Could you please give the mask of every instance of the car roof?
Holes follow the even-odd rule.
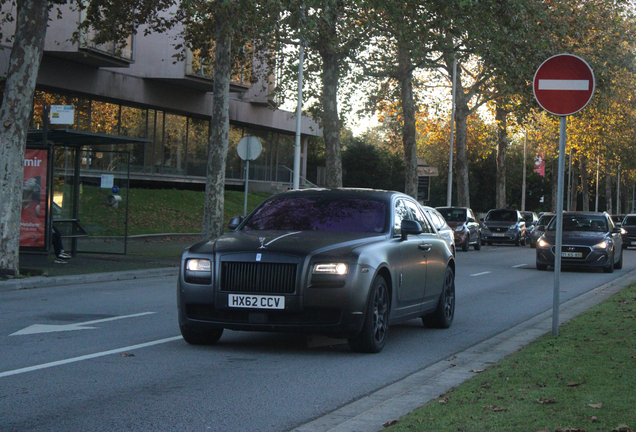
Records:
[[[294,195],[299,196],[319,196],[323,195],[336,196],[341,196],[345,197],[350,196],[364,197],[370,199],[389,200],[394,196],[411,197],[401,192],[375,189],[359,188],[311,188],[307,189],[289,190],[273,195],[270,198]]]

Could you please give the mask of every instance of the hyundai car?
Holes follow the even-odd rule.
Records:
[[[622,269],[623,263],[623,253],[621,233],[621,229],[615,226],[611,218],[607,213],[587,212],[564,212],[562,226],[561,266],[584,267],[591,267],[602,268],[604,272],[611,273],[616,269]],[[538,270],[546,270],[548,266],[555,266],[555,250],[557,217],[554,217],[547,227],[545,233],[538,241],[536,247],[536,266]]]

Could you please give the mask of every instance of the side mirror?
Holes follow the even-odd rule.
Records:
[[[545,225],[539,225],[535,227],[536,230],[541,231],[545,231],[546,228]]]
[[[232,230],[233,231],[234,230],[243,222],[244,218],[243,216],[237,216],[239,217],[235,217],[231,218],[228,224],[228,229]]]
[[[480,222],[484,222],[484,218],[480,218]]]
[[[401,221],[401,236],[404,241],[408,235],[420,235],[423,231],[419,222],[412,220],[405,220],[407,219]]]
[[[612,233],[616,234],[620,234],[621,232],[621,228],[617,227],[616,226],[613,230],[612,228]]]

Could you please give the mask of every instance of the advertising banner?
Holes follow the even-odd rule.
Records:
[[[543,178],[545,175],[545,161],[542,153],[540,153],[536,156],[535,161],[535,163],[534,172],[540,174]]]
[[[24,177],[21,213],[20,242],[20,247],[45,247],[46,208],[47,166],[48,154],[47,150],[32,150],[27,149],[25,154],[24,165]]]

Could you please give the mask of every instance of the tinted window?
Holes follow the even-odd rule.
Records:
[[[424,233],[431,233],[432,230],[421,209],[416,203],[409,201],[404,201],[409,208],[414,217],[420,224]]]
[[[628,216],[624,219],[623,224],[624,225],[636,225],[636,216]]]
[[[518,216],[517,211],[513,210],[492,210],[488,212],[485,221],[497,221],[514,222],[518,222]]]
[[[575,215],[563,214],[563,231],[579,231],[602,232],[608,232],[609,230],[607,219],[602,215]],[[556,218],[553,219],[548,227],[549,230],[556,230]]]
[[[539,219],[537,225],[548,225],[554,216],[555,215],[542,215]]]
[[[533,222],[534,218],[533,219],[533,214],[529,214],[525,213],[527,214],[523,214],[525,222],[528,224],[531,224]]]
[[[396,200],[395,207],[394,230],[395,234],[397,235],[401,234],[401,223],[404,219],[408,220],[412,219],[412,218],[403,200]]]
[[[282,197],[269,200],[252,216],[248,220],[242,229],[249,230],[279,230],[302,231],[306,230],[327,231],[340,231],[378,233],[385,231],[386,212],[384,202],[366,199],[343,197]]]
[[[467,213],[466,209],[456,208],[437,208],[438,211],[443,217],[447,222],[462,222],[467,220]]]

